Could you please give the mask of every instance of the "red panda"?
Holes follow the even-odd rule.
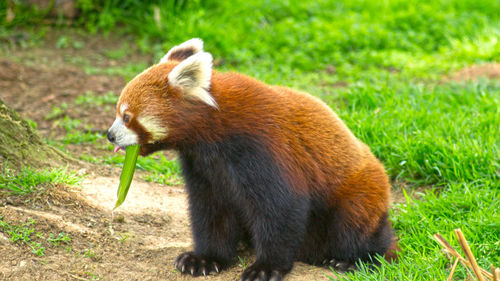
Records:
[[[270,86],[242,74],[218,72],[212,69],[212,56],[203,50],[203,42],[199,39],[191,39],[171,49],[159,62],[138,75],[125,86],[118,101],[116,118],[108,133],[108,139],[120,148],[140,143],[140,155],[147,155],[158,150],[171,149],[178,151],[187,191],[195,250],[180,255],[174,262],[178,271],[196,276],[217,272],[233,264],[237,255],[237,246],[240,241],[247,241],[255,248],[256,262],[244,270],[240,280],[281,280],[292,268],[294,260],[317,265],[325,264],[339,270],[352,269],[356,261],[368,261],[375,255],[384,255],[387,260],[397,259],[397,244],[388,216],[390,184],[384,168],[367,146],[356,138],[334,112],[320,100],[306,93],[279,86]]]

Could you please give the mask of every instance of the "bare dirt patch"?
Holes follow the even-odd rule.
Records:
[[[5,221],[13,222],[33,219],[37,222],[35,228],[37,232],[48,233],[68,233],[72,242],[66,247],[47,247],[44,257],[31,254],[29,246],[9,242],[6,234],[0,233],[0,279],[5,280],[90,280],[94,279],[111,280],[192,280],[192,278],[181,274],[174,268],[173,261],[180,253],[193,249],[187,210],[187,199],[182,187],[167,187],[156,184],[139,181],[134,182],[126,201],[117,211],[111,212],[116,199],[117,177],[103,177],[97,176],[85,180],[81,187],[70,188],[62,186],[53,190],[49,190],[43,198],[32,198],[14,203],[5,196],[0,200],[0,213]],[[286,280],[328,280],[327,275],[333,275],[326,269],[298,263]],[[243,269],[242,264],[237,262],[234,266],[218,275],[202,278],[213,280],[237,280]],[[249,264],[255,259],[249,250],[242,250],[239,256]]]
[[[475,81],[481,78],[496,79],[500,79],[500,63],[487,63],[485,64],[468,66],[452,74],[447,80],[458,81]]]
[[[111,90],[118,95],[125,82],[122,77],[112,77],[100,75],[87,75],[79,69],[71,66],[55,69],[42,65],[32,67],[0,58],[0,97],[10,106],[24,117],[36,121],[40,132],[47,135],[56,128],[53,122],[55,118],[65,116],[83,119],[84,123],[99,130],[105,130],[112,122],[114,118],[114,107],[96,106],[86,108],[74,106],[75,99],[89,90],[97,95],[104,95]],[[61,112],[51,114],[56,106],[61,107],[62,104],[67,104],[69,108],[62,108]]]
[[[87,176],[81,187],[56,186],[23,196],[16,196],[0,191],[0,214],[4,221],[17,225],[32,219],[37,222],[31,226],[44,237],[45,249],[43,257],[34,254],[28,244],[10,241],[8,233],[0,232],[0,280],[237,280],[244,267],[237,260],[232,267],[216,276],[194,278],[180,274],[174,269],[173,260],[181,253],[192,249],[192,244],[186,198],[182,186],[172,187],[135,180],[124,204],[113,213],[119,178],[119,169],[108,166],[97,166],[81,162],[78,168]],[[91,91],[97,95],[103,95],[110,91],[118,94],[126,82],[122,77],[102,75],[88,75],[81,69],[67,62],[67,58],[84,58],[76,61],[90,61],[100,67],[121,64],[111,60],[104,60],[101,53],[103,48],[121,48],[115,41],[99,37],[78,39],[86,42],[84,49],[57,49],[53,47],[58,37],[67,35],[59,33],[48,37],[47,42],[36,48],[13,50],[7,55],[0,56],[0,97],[24,117],[36,121],[41,136],[52,139],[64,136],[67,132],[55,123],[64,116],[82,121],[81,130],[105,131],[114,119],[114,107],[109,105],[75,106],[73,101],[84,92]],[[334,275],[327,269],[296,263],[293,271],[287,276],[286,280],[329,280],[326,276]],[[94,145],[66,145],[72,155],[88,154],[101,155],[108,152]],[[46,238],[50,234],[67,233],[72,242],[55,246],[46,243]],[[241,250],[240,255],[248,266],[256,259],[250,250]],[[55,107],[62,108],[62,104],[70,105],[55,117],[46,117],[52,114]],[[140,56],[132,55],[132,59],[145,59]]]

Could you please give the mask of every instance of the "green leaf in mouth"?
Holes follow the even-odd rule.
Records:
[[[131,145],[126,147],[126,153],[124,163],[121,174],[119,187],[117,193],[118,198],[115,207],[112,209],[115,209],[121,205],[124,201],[126,197],[133,178],[134,173],[137,159],[140,147],[139,145]]]

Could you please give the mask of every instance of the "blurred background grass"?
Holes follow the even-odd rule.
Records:
[[[400,72],[411,77],[425,78],[466,64],[500,59],[499,31],[500,21],[500,2],[495,0],[427,1],[412,1],[402,0],[380,1],[367,0],[345,1],[320,0],[307,2],[294,0],[282,1],[256,0],[210,1],[202,0],[150,1],[123,0],[79,0],[75,2],[80,15],[71,23],[92,32],[118,32],[136,35],[136,42],[142,51],[160,56],[173,45],[193,37],[201,37],[215,56],[222,59],[221,65],[228,68],[237,67],[272,82],[280,82],[280,78],[268,72],[290,75],[324,69],[328,66],[335,66],[339,79],[351,81],[368,80],[364,72],[372,68],[384,69],[391,73]],[[4,27],[23,26],[28,28],[45,24],[47,11],[33,6],[13,5],[11,10],[15,17],[7,21],[7,1],[0,3],[0,14]],[[61,17],[52,24],[62,26],[68,23]]]

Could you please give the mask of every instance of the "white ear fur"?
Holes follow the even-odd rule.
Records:
[[[186,41],[179,45],[175,46],[167,52],[167,53],[160,61],[160,63],[163,63],[169,60],[174,59],[181,60],[187,58],[190,54],[192,52],[191,56],[192,55],[193,55],[202,51],[203,51],[203,42],[200,38],[194,38],[187,41]],[[190,51],[189,53],[185,54],[182,53],[185,51]]]
[[[172,86],[179,87],[187,98],[195,98],[200,100],[213,107],[217,107],[217,103],[208,91],[210,84],[212,69],[212,61],[213,59],[211,54],[206,52],[200,52],[187,58],[172,69],[168,76],[169,82]]]

